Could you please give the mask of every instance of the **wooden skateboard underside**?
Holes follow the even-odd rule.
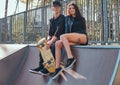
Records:
[[[44,63],[43,64],[47,70],[51,73],[53,73],[55,70],[55,60],[50,49],[46,49],[47,42],[46,39],[41,39],[39,42],[37,47],[38,47],[42,56]]]

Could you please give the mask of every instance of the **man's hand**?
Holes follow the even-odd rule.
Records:
[[[46,49],[49,49],[53,43],[57,40],[56,36],[53,36],[47,43]]]
[[[50,39],[47,43],[46,49],[49,49],[51,46],[53,42],[52,42]]]

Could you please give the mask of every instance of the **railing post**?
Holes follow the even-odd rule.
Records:
[[[27,22],[27,12],[28,11],[24,12],[24,19],[23,32],[23,43],[25,43],[26,32]]]
[[[12,16],[10,16],[10,30],[9,41],[12,42]]]
[[[42,35],[43,38],[44,36],[45,29],[44,31],[45,27],[44,29],[45,26],[43,25],[45,25],[44,20],[45,19],[44,16],[44,11],[45,7],[44,9],[45,6],[43,6],[41,10],[41,20],[42,18],[41,22],[42,20],[41,24],[42,30],[41,28],[42,33],[41,31]]]
[[[1,25],[2,21],[1,23],[2,20],[0,18],[0,42],[2,42],[2,23]]]
[[[107,0],[102,0],[102,8],[103,12],[102,10],[103,18],[103,41],[104,43],[108,43],[108,24],[107,11]]]

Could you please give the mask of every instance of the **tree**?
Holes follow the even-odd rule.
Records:
[[[33,4],[34,0],[20,0],[20,2],[26,4],[26,12],[28,10],[29,6]],[[31,9],[31,8],[30,7],[30,9]]]
[[[14,13],[15,15],[18,7],[19,1],[20,0],[17,0],[16,6],[15,9]]]
[[[23,3],[26,3],[28,1],[26,0],[19,0]],[[29,2],[33,2],[35,0],[28,0]]]

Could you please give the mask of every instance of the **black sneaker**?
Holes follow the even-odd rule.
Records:
[[[65,65],[65,69],[68,69],[69,68],[75,63],[76,59],[75,58],[71,58],[67,60],[67,64]]]
[[[43,67],[38,67],[34,69],[30,69],[29,72],[37,74],[39,74],[39,72],[42,68],[43,70]]]
[[[44,75],[48,75],[49,73],[49,71],[45,68],[44,68],[38,72],[40,73],[38,74]]]
[[[51,78],[54,79],[59,75],[62,70],[61,66],[59,69],[58,67],[52,75]]]

